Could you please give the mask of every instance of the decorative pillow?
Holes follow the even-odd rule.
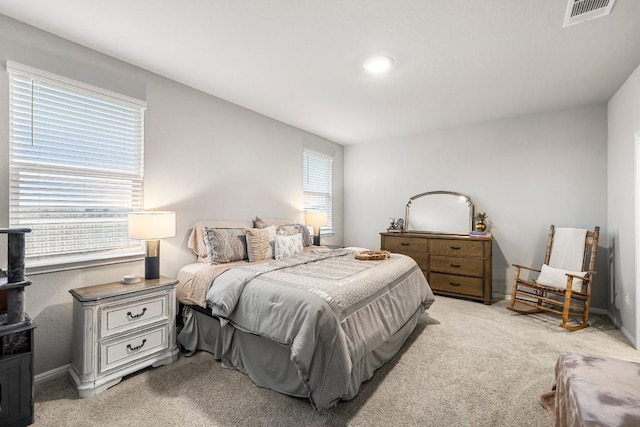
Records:
[[[275,256],[276,260],[282,259],[295,254],[303,252],[302,234],[296,234],[292,235],[285,236],[277,235],[275,237]]]
[[[214,264],[225,263],[243,260],[248,258],[247,254],[245,228],[231,228],[225,229],[204,227],[204,235],[208,253],[208,264]]]
[[[550,265],[543,264],[539,275],[536,282],[540,284],[560,289],[566,289],[568,277],[567,278],[566,273],[585,277],[588,272],[575,272],[548,266]],[[580,291],[584,280],[573,278],[572,289],[574,291]]]
[[[276,228],[276,234],[282,236],[287,236],[297,234],[301,234],[302,238],[303,246],[309,246],[313,244],[313,239],[311,235],[307,226],[302,224],[289,224],[285,225],[281,225]]]
[[[285,218],[266,218],[262,219],[258,217],[255,217],[254,222],[256,228],[265,228],[271,225],[279,226],[283,225],[292,224],[296,223],[296,221],[291,219]]]
[[[225,229],[228,228],[252,228],[252,221],[197,221],[195,224],[188,239],[188,246],[198,257],[198,262],[208,262],[208,252],[206,240],[207,240],[204,231],[204,227]]]
[[[262,229],[256,228],[246,229],[247,249],[249,262],[255,262],[269,259],[274,257],[274,252],[273,248],[276,234],[276,226],[270,226]]]

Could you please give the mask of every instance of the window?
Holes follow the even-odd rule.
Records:
[[[328,156],[309,151],[304,151],[303,158],[303,177],[304,199],[304,211],[317,211],[326,212],[328,218],[327,225],[321,228],[321,234],[328,234],[332,233],[332,166],[333,158]]]
[[[8,61],[7,66],[10,83],[10,204],[9,209],[10,227],[29,227],[33,231],[26,235],[26,254],[28,266],[53,264],[128,255],[138,252],[142,247],[140,242],[129,239],[127,217],[129,212],[143,209],[143,131],[145,103],[78,82]]]

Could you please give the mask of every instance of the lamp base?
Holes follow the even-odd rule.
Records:
[[[145,265],[145,279],[155,279],[159,278],[159,260],[160,252],[159,239],[152,240],[146,240]]]
[[[313,245],[318,246],[320,246],[320,235],[314,235],[313,238]]]
[[[155,279],[159,278],[159,255],[154,257],[145,257],[145,279]]]

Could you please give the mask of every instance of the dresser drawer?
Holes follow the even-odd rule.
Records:
[[[479,257],[483,257],[483,241],[477,241],[451,240],[443,239],[433,239],[429,241],[431,242],[430,251],[432,255],[445,255],[456,256]]]
[[[405,255],[410,257],[415,260],[419,267],[423,270],[428,270],[429,263],[428,262],[428,255],[425,253],[414,252],[410,252],[406,251],[408,252],[397,252]]]
[[[437,273],[432,272],[429,276],[429,284],[434,291],[444,291],[464,295],[483,297],[483,279],[481,278],[468,277]]]
[[[168,336],[169,334],[169,324],[164,324],[152,329],[149,329],[123,337],[118,337],[113,339],[100,342],[99,347],[100,358],[98,372],[101,374],[126,364],[128,364],[151,354],[165,350],[169,348]]]
[[[100,337],[106,337],[138,328],[163,320],[168,319],[169,313],[169,293],[165,292],[145,296],[144,298],[130,299],[124,302],[118,302],[100,307]]]
[[[385,236],[384,242],[386,251],[404,253],[408,251],[415,252],[428,252],[428,240],[421,238],[415,238],[399,236]]]
[[[482,277],[484,271],[483,267],[485,262],[480,258],[472,258],[452,257],[432,255],[430,261],[430,270],[436,272],[457,274],[461,275]]]

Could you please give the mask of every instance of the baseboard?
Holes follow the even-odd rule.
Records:
[[[63,366],[38,374],[34,376],[34,383],[36,384],[60,377],[68,374],[71,368],[71,364],[68,364]]]
[[[618,328],[622,333],[628,340],[635,349],[640,350],[640,348],[634,337],[632,335],[611,313],[607,311],[606,314],[612,322],[616,328]]]
[[[631,333],[623,326],[619,327],[619,329],[629,341],[633,347],[637,350],[640,350],[639,344],[636,342],[635,337],[633,337]]]

